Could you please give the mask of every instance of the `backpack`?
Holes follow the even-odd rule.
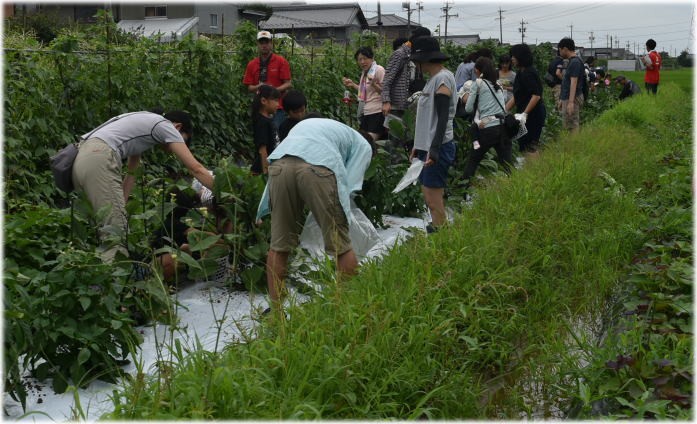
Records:
[[[547,71],[543,77],[544,82],[551,88],[561,83],[561,81],[556,75],[557,66],[562,63],[561,58],[557,57],[551,61],[549,65]]]

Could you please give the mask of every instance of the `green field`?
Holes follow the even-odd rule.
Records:
[[[663,85],[667,83],[674,83],[687,92],[692,92],[693,88],[693,72],[692,68],[683,68],[676,70],[665,70],[660,72],[660,84]],[[612,71],[613,77],[621,74],[637,83],[643,90],[644,84],[644,71]]]

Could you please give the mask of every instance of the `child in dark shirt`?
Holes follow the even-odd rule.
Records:
[[[288,116],[281,124],[279,127],[279,136],[280,142],[284,140],[294,125],[304,119],[306,114],[307,100],[303,93],[297,90],[290,90],[285,94],[283,101],[283,107]]]
[[[277,109],[280,97],[280,92],[274,87],[267,85],[262,85],[258,90],[252,103],[252,118],[254,142],[256,148],[254,161],[251,168],[252,174],[256,175],[268,173],[268,157],[280,141],[272,120],[273,116]]]

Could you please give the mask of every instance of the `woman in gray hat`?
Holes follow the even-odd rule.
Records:
[[[449,58],[440,49],[437,39],[433,37],[418,37],[413,42],[411,59],[419,70],[430,76],[417,102],[414,145],[410,158],[417,157],[426,163],[419,178],[425,200],[433,221],[426,227],[429,233],[435,232],[440,226],[446,223],[446,218],[444,195],[449,167],[454,163],[456,150],[453,131],[453,120],[457,106],[456,85],[454,74],[442,65]]]

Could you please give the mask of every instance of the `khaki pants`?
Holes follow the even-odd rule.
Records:
[[[288,252],[298,245],[305,220],[305,205],[312,212],[322,231],[326,251],[332,255],[339,256],[351,250],[348,222],[338,196],[336,177],[332,171],[322,166],[312,165],[297,157],[286,156],[271,163],[269,167],[269,195],[271,210],[271,249],[277,252]]]
[[[561,111],[562,117],[563,127],[568,130],[572,132],[578,131],[580,124],[580,111],[584,102],[584,98],[582,94],[576,96],[573,104],[570,105],[568,100],[561,100],[562,106]]]
[[[119,154],[101,140],[96,138],[91,138],[81,143],[73,168],[73,181],[77,191],[83,191],[92,206],[96,214],[103,208],[108,209],[99,232],[103,248],[102,259],[107,263],[112,262],[118,250],[127,256],[126,241],[127,227],[128,223],[122,186],[122,162]],[[105,242],[114,234],[118,235],[119,241],[115,243]]]

